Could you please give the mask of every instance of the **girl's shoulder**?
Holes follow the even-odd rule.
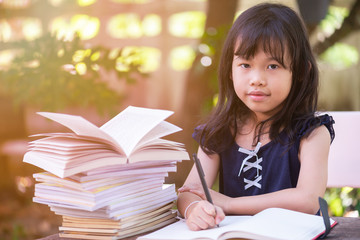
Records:
[[[299,139],[305,136],[306,137],[315,129],[321,126],[325,126],[329,132],[330,134],[331,140],[332,142],[335,137],[335,132],[333,126],[335,122],[331,116],[327,114],[322,114],[324,115],[319,115],[311,117],[306,119],[302,122],[300,130],[297,132],[297,136]]]

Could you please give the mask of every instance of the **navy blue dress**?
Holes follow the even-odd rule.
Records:
[[[287,143],[289,143],[289,138],[284,130],[280,134],[281,141],[272,141],[262,146],[260,144],[253,150],[247,150],[242,148],[234,141],[232,145],[224,151],[218,153],[221,161],[219,178],[220,192],[230,197],[250,196],[268,193],[284,189],[296,187],[300,169],[300,162],[298,156],[299,147],[301,138],[308,133],[309,128],[314,124],[318,125],[320,119],[320,126],[325,125],[329,131],[331,136],[331,141],[334,139],[333,120],[331,116],[323,115],[307,122],[302,130],[297,135],[296,142],[289,147]],[[199,142],[197,134],[199,131],[195,130],[193,137]],[[229,131],[229,138],[231,136]]]

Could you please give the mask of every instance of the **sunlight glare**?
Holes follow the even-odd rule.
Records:
[[[0,70],[5,70],[11,63],[15,56],[15,54],[13,50],[3,50],[5,51],[0,51]]]
[[[62,17],[55,18],[51,24],[51,31],[56,33],[58,39],[73,40],[75,34],[79,32],[79,37],[83,40],[87,40],[93,38],[98,34],[100,26],[100,20],[97,18],[82,14],[78,14],[71,17],[70,21]]]
[[[196,11],[190,11],[186,12],[183,12],[174,14],[170,17],[169,21],[169,25],[168,27],[171,34],[178,37],[197,38],[201,37],[203,35],[204,31],[205,22],[206,18],[206,14],[204,12]]]
[[[87,67],[85,63],[81,62],[79,64],[78,62],[75,66],[76,71],[79,75],[83,75],[86,74],[87,70]]]
[[[2,19],[4,20],[0,20],[0,41],[3,42],[8,42],[10,39],[12,34],[12,30],[9,24],[6,20]]]
[[[74,33],[71,27],[63,17],[58,17],[53,20],[50,26],[51,30],[51,33],[56,33],[57,38],[60,39],[68,40],[72,40],[74,36]]]
[[[142,32],[140,19],[138,15],[133,13],[128,13],[126,14],[119,14],[114,16],[110,19],[107,28],[108,26],[108,31],[111,37],[116,38],[138,38],[142,36]]]
[[[145,16],[142,22],[142,29],[145,36],[150,36],[148,37],[156,36],[161,33],[161,19],[159,15],[153,14],[149,14]]]
[[[85,40],[90,39],[94,37],[98,34],[100,26],[100,20],[96,17],[92,17],[88,15],[81,14],[77,14],[71,18],[70,24],[74,32],[79,32],[81,40]]]
[[[42,25],[40,20],[39,19],[31,18],[33,19],[27,18],[29,19],[24,20],[23,27],[23,33],[26,40],[30,41],[35,39],[41,36],[42,34]]]
[[[181,71],[190,69],[195,58],[195,52],[191,46],[182,46],[174,48],[171,52],[170,55],[170,62],[171,66],[174,70]]]
[[[96,0],[77,0],[78,5],[81,6],[88,6],[93,4],[96,3]]]

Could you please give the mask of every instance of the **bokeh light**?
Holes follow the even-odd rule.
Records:
[[[4,20],[0,20],[0,41],[3,42],[8,42],[10,40],[12,33],[12,32],[11,28],[9,24],[6,20],[2,19]]]
[[[161,61],[161,53],[159,49],[150,47],[142,47],[128,46],[123,48],[121,56],[117,60],[117,71],[128,71],[132,64],[139,64],[141,65],[139,69],[141,72],[146,73],[152,72],[158,69]]]
[[[72,40],[75,34],[79,34],[80,39],[87,40],[93,38],[98,34],[100,26],[100,22],[98,18],[82,14],[75,15],[69,20],[63,17],[59,17],[54,19],[51,24],[51,30],[56,33],[59,39]]]
[[[25,39],[30,41],[35,39],[41,36],[42,34],[42,25],[40,19],[32,18],[27,18],[29,19],[25,19],[23,23],[23,34]]]
[[[170,62],[171,66],[174,70],[181,71],[190,69],[191,66],[194,60],[196,55],[194,49],[190,46],[186,45],[184,46],[180,46],[173,49],[172,50],[170,54]]]
[[[173,35],[179,37],[194,38],[198,38],[202,36],[204,32],[204,28],[205,24],[206,16],[204,12],[196,11],[190,11],[188,12],[183,12],[174,14],[170,17],[169,22],[168,29],[169,27],[169,32]]]

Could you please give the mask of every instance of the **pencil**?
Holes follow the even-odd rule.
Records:
[[[205,174],[202,167],[199,159],[198,158],[196,153],[193,154],[193,159],[196,165],[197,170],[199,175],[204,192],[206,196],[207,201],[213,204],[213,200],[212,199],[207,185],[206,182],[205,178]],[[217,224],[217,227],[219,227],[219,224]],[[216,209],[215,210],[216,212]]]

